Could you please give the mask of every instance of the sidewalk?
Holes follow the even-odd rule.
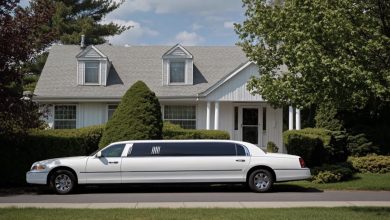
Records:
[[[19,208],[70,208],[83,209],[88,208],[92,209],[107,208],[285,208],[308,207],[390,207],[390,202],[386,201],[312,201],[308,202],[172,202],[150,203],[149,202],[143,203],[0,203],[0,208],[8,208],[12,207]]]

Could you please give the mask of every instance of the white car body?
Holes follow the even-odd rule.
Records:
[[[255,145],[245,142],[221,140],[148,140],[146,141],[126,141],[113,143],[96,153],[90,156],[70,157],[45,160],[34,163],[31,169],[26,175],[27,182],[31,184],[49,184],[50,176],[54,170],[63,169],[69,170],[76,176],[77,184],[97,184],[140,183],[173,183],[196,182],[227,182],[231,183],[236,182],[246,182],[251,170],[258,168],[265,168],[273,172],[274,182],[298,180],[311,178],[310,169],[301,166],[300,157],[292,155],[275,153],[266,153]],[[236,147],[236,155],[222,156],[159,156],[160,150],[159,144],[173,144],[171,143],[182,144],[186,143],[199,145],[222,144],[234,144]],[[125,145],[120,157],[99,157],[103,150],[115,145]],[[151,156],[132,156],[135,152],[132,146],[140,146],[140,144],[154,144],[158,147],[153,146]],[[238,145],[245,150],[245,155],[237,155]],[[34,169],[38,166],[41,169]]]

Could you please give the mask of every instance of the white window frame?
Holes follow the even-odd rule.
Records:
[[[116,107],[115,111],[118,107],[119,105],[119,103],[115,104],[110,103],[112,104],[107,104],[107,106],[106,111],[107,109],[106,114],[106,121],[110,120],[109,119],[109,114],[110,106],[116,106]]]
[[[64,129],[62,128],[56,128],[56,121],[75,121],[75,128],[69,128],[71,129],[75,129],[79,126],[77,126],[78,122],[78,105],[76,104],[56,104],[54,105],[53,106],[53,129]],[[56,106],[75,106],[76,110],[75,111],[76,115],[75,119],[56,119]]]
[[[163,106],[162,110],[163,109],[162,113],[163,121],[193,121],[195,122],[195,127],[190,129],[197,129],[197,106],[195,105],[189,105],[173,104],[169,104],[167,105],[163,105]],[[164,109],[168,106],[173,106],[190,107],[194,107],[195,109],[195,118],[193,119],[166,119],[165,116],[165,112],[166,110]]]
[[[184,59],[169,59],[171,60],[167,60],[167,84],[170,85],[186,85],[187,79],[187,61]],[[184,63],[184,81],[182,82],[171,82],[170,77],[170,67],[172,62],[175,63],[175,62],[180,63]]]
[[[102,66],[100,60],[84,60],[86,61],[82,61],[84,62],[83,71],[84,71],[84,75],[83,79],[84,85],[101,85],[101,72]],[[89,63],[98,63],[98,81],[97,83],[91,82],[86,82],[86,72],[87,66],[86,64]]]

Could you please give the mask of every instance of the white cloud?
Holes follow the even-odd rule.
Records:
[[[230,21],[226,21],[225,23],[224,21],[224,28],[231,29],[235,28],[234,27],[234,22]]]
[[[203,42],[204,40],[204,38],[196,33],[195,32],[191,32],[183,31],[179,33],[178,33],[175,38],[177,42],[178,42],[184,45],[189,46],[198,45],[198,44]]]
[[[192,26],[192,30],[195,31],[199,30],[199,29],[203,28],[203,25],[201,25],[197,23],[193,23]]]
[[[109,42],[116,45],[133,44],[138,43],[138,40],[143,38],[144,37],[151,37],[158,36],[160,32],[151,29],[147,27],[144,27],[139,23],[131,20],[127,21],[118,19],[110,19],[105,21],[101,23],[108,23],[112,22],[121,25],[131,26],[131,28],[122,33],[122,34],[110,37],[107,38]]]
[[[210,15],[227,12],[236,12],[241,10],[242,4],[240,0],[179,0],[126,0],[119,8],[112,13],[113,14],[121,17],[133,12],[147,12],[151,11],[158,14],[175,13],[184,13],[206,15]]]

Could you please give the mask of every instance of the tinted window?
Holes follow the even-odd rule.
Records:
[[[116,144],[118,145],[114,145],[107,148],[102,151],[102,156],[105,157],[121,157],[123,150],[125,146],[125,144]]]
[[[132,149],[131,156],[192,156],[236,156],[236,149],[235,144],[231,143],[215,143],[209,142],[211,143],[138,143],[134,144]]]
[[[246,156],[246,152],[243,146],[240,145],[236,145],[237,152],[237,156]]]

